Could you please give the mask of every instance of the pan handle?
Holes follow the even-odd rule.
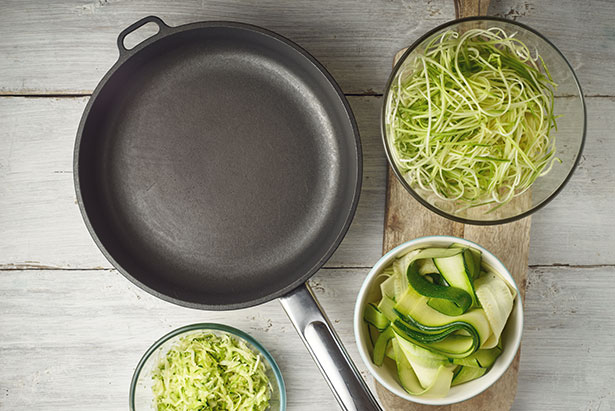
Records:
[[[353,363],[318,302],[307,284],[304,284],[279,299],[283,307],[322,373],[334,394],[341,408],[348,411],[363,411],[382,410],[374,396],[370,391]]]
[[[155,23],[158,27],[159,31],[157,33],[150,37],[151,38],[164,34],[164,32],[170,28],[163,20],[156,16],[147,16],[130,25],[119,34],[117,40],[117,45],[120,52],[120,57],[131,51],[125,47],[124,42],[126,36],[132,32],[143,26],[148,23]]]

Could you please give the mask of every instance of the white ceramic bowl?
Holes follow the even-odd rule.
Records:
[[[423,404],[436,405],[445,405],[460,402],[473,397],[484,391],[500,378],[511,364],[520,345],[523,325],[523,309],[519,293],[516,296],[513,309],[502,335],[503,351],[489,371],[483,376],[477,379],[451,388],[449,394],[443,398],[432,398],[411,395],[405,391],[397,381],[397,372],[388,361],[380,368],[372,363],[370,355],[370,345],[367,327],[363,319],[364,309],[367,303],[377,301],[380,296],[380,290],[378,286],[382,280],[376,278],[380,272],[399,256],[416,249],[431,247],[448,247],[453,243],[462,244],[482,251],[483,262],[499,274],[518,291],[516,283],[504,265],[492,254],[484,248],[470,241],[450,236],[430,236],[416,239],[405,243],[395,248],[383,256],[369,272],[360,289],[355,306],[354,317],[354,326],[355,338],[361,358],[370,372],[380,384],[393,393],[409,401]]]

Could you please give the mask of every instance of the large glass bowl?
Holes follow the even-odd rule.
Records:
[[[535,30],[525,25],[504,19],[488,17],[472,17],[452,21],[444,24],[427,33],[406,50],[395,66],[386,85],[381,120],[381,132],[388,160],[399,181],[413,197],[426,207],[440,215],[455,221],[471,224],[484,225],[507,223],[527,216],[544,206],[558,194],[570,178],[580,158],[585,139],[586,125],[586,112],[584,98],[577,78],[570,64],[556,46]],[[424,190],[404,176],[393,159],[390,137],[385,120],[391,104],[391,86],[397,84],[400,74],[415,60],[416,56],[424,52],[426,44],[449,29],[461,32],[474,28],[488,29],[492,27],[497,27],[523,41],[533,53],[538,52],[548,68],[553,79],[558,85],[555,95],[554,114],[559,117],[557,121],[557,130],[551,130],[556,139],[556,156],[561,159],[561,163],[556,162],[549,173],[537,179],[528,191],[496,209],[491,206],[468,208],[449,200],[442,200],[431,191]]]
[[[249,335],[235,328],[221,324],[209,323],[200,323],[182,327],[167,334],[154,343],[146,352],[137,366],[131,382],[129,404],[131,411],[155,411],[152,388],[152,372],[169,350],[183,337],[188,335],[205,333],[219,335],[229,335],[239,340],[243,340],[251,350],[260,355],[265,367],[265,371],[270,382],[272,391],[269,410],[274,411],[286,411],[286,395],[284,382],[279,368],[270,353],[259,343]]]

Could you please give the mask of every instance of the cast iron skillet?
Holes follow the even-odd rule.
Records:
[[[118,36],[119,59],[97,86],[83,114],[76,141],[74,162],[76,192],[81,211],[92,237],[110,262],[134,284],[167,301],[189,307],[212,310],[235,309],[259,304],[278,297],[344,409],[370,410],[379,408],[305,283],[329,258],[343,238],[354,215],[360,191],[362,168],[360,141],[353,114],[338,85],[321,64],[307,52],[284,37],[255,26],[229,22],[205,22],[170,28],[158,17],[149,16],[128,27]],[[157,24],[160,32],[128,51],[123,44],[126,35],[149,22]]]

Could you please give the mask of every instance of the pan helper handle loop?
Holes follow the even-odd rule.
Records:
[[[308,285],[303,284],[280,299],[282,305],[334,394],[341,408],[346,411],[371,411],[382,410],[352,361]]]
[[[170,28],[163,20],[156,16],[147,16],[130,25],[130,26],[125,29],[118,35],[117,44],[121,56],[128,54],[132,49],[127,49],[124,43],[126,37],[131,33],[143,26],[149,23],[155,23],[158,27],[158,32],[149,38],[150,39],[156,38],[160,36],[165,34]]]

